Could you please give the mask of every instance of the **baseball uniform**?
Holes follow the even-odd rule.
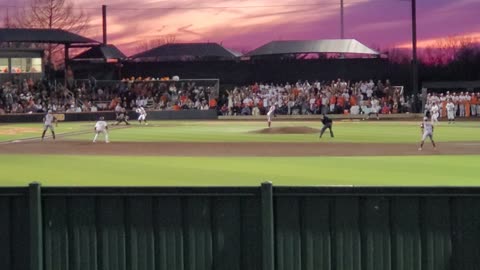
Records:
[[[438,105],[434,104],[431,108],[432,116],[432,122],[434,123],[438,123],[439,112],[439,108]]]
[[[143,120],[147,126],[146,118],[147,114],[144,108],[142,107],[138,107],[136,111],[139,114],[138,121],[141,123]]]
[[[102,133],[104,134],[106,144],[107,143],[109,143],[108,129],[108,125],[107,122],[102,119],[102,120],[97,121],[94,128],[95,130],[95,136],[93,140],[94,144],[95,143],[97,139],[99,134]]]
[[[451,101],[449,101],[446,106],[447,113],[447,117],[449,122],[450,124],[450,122],[455,120],[455,104]]]
[[[436,148],[436,146],[433,137],[433,131],[434,129],[432,121],[427,118],[429,117],[424,117],[421,127],[423,131],[422,139],[420,147],[418,150],[420,151],[423,149],[424,141],[429,137],[431,142],[435,150]]]
[[[46,114],[43,120],[44,120],[44,128],[41,139],[43,141],[47,130],[50,129],[53,138],[55,141],[55,135],[53,123],[57,121],[57,120],[50,110],[47,115]]]
[[[267,114],[268,121],[268,125],[270,128],[271,123],[271,119],[272,115],[274,115],[276,107],[274,104],[273,106],[271,106]]]

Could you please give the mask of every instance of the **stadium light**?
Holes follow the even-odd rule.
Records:
[[[413,91],[416,96],[418,93],[418,69],[417,48],[417,38],[416,17],[416,0],[411,0],[411,5],[412,5],[411,9],[412,13],[412,75]]]
[[[413,92],[416,96],[418,93],[418,85],[419,81],[418,76],[418,68],[417,47],[417,28],[416,23],[417,25],[416,18],[416,0],[400,0],[403,1],[410,1],[411,3],[411,16],[412,38],[412,82]]]
[[[344,0],[340,0],[340,12],[341,26],[340,24],[341,28],[341,32],[340,35],[341,39],[344,39]]]

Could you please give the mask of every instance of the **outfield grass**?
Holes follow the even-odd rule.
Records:
[[[0,155],[0,164],[5,169],[0,176],[0,183],[4,186],[22,186],[34,181],[39,181],[46,186],[256,186],[266,180],[272,181],[276,185],[314,186],[335,185],[376,186],[480,186],[478,175],[478,164],[480,164],[480,156],[426,156],[404,157],[323,157],[262,158],[252,157],[228,158],[153,157],[83,156],[72,156]]]
[[[230,186],[253,186],[267,180],[273,181],[277,185],[332,185],[441,186],[452,186],[456,185],[475,186],[480,185],[478,178],[478,167],[480,156],[345,157],[271,157],[267,158],[247,157],[227,157],[221,158],[199,157],[85,156],[25,155],[10,155],[6,153],[0,153],[0,186],[19,186],[34,181],[39,181],[48,186]],[[164,122],[151,122],[151,126],[138,126],[134,123],[131,128],[111,130],[111,142],[128,141],[209,142],[319,142],[317,134],[283,135],[256,134],[252,132],[266,127],[264,122],[186,121],[166,121]],[[327,137],[321,140],[330,142],[415,143],[420,139],[419,122],[375,122],[338,122],[334,124],[335,138],[331,139]],[[453,125],[443,123],[434,131],[437,142],[472,141],[480,141],[480,124],[476,122],[464,122]],[[42,124],[15,124],[0,126],[0,141],[37,137],[41,135]],[[85,132],[79,135],[69,135],[63,139],[74,140],[92,140],[93,123],[60,123],[56,133],[63,134]],[[319,124],[315,122],[274,122],[274,126],[303,126],[319,128]],[[16,134],[7,134],[9,130],[26,128],[28,132]]]
[[[132,126],[134,128],[111,130],[111,141],[133,141],[152,142],[156,141],[179,142],[289,142],[318,142],[318,136],[314,134],[283,134],[269,135],[252,133],[266,127],[264,122],[230,122],[214,121],[194,122],[190,121],[182,122],[152,122],[150,126]],[[323,138],[327,141],[342,142],[387,143],[399,143],[418,142],[420,135],[419,122],[336,122],[334,125],[335,139]],[[465,122],[452,125],[443,123],[435,129],[435,139],[439,142],[472,141],[480,141],[480,124],[476,122]],[[65,139],[74,140],[91,140],[93,123],[61,123],[57,129],[58,133],[85,131],[84,134],[69,136]],[[30,128],[38,128],[37,133],[33,133],[13,135],[0,135],[0,140],[18,139],[39,136],[41,132],[41,125],[35,124],[15,124],[17,125],[0,126],[0,132],[9,128],[25,127]],[[315,128],[321,128],[317,122],[275,122],[273,126],[305,126]]]

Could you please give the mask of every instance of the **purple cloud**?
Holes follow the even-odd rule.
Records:
[[[309,39],[338,38],[340,31],[339,5],[337,0],[306,1],[284,0],[187,0],[166,1],[138,0],[134,2],[123,0],[105,0],[100,4],[98,0],[75,0],[76,6],[86,8],[92,19],[89,37],[101,40],[101,4],[108,4],[109,42],[117,45],[128,54],[133,53],[137,42],[172,34],[181,42],[222,42],[225,46],[241,50],[250,50],[272,40],[281,39]],[[409,43],[411,36],[410,13],[410,2],[399,0],[345,0],[345,33],[347,38],[355,38],[368,45],[376,44],[384,47]],[[476,0],[423,0],[418,2],[418,38],[427,40],[449,36],[478,33],[480,1]],[[19,2],[15,0],[0,0],[0,6],[20,6]],[[0,19],[5,16],[5,12],[0,12]]]

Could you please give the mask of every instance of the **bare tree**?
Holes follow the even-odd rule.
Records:
[[[455,60],[458,56],[459,52],[466,48],[473,47],[471,46],[475,44],[475,40],[470,37],[462,36],[457,36],[453,37],[449,37],[443,38],[435,42],[435,44],[426,48],[423,55],[423,61],[428,64],[439,65],[446,65]]]
[[[176,43],[176,35],[172,34],[168,34],[170,35],[165,35],[160,37],[156,39],[153,39],[140,42],[136,47],[136,51],[139,52],[143,52],[163,45],[168,44],[172,44]]]
[[[176,43],[176,35],[174,34],[171,34],[163,36],[164,44],[172,44]]]
[[[389,48],[384,51],[384,53],[388,55],[388,57],[389,61],[394,63],[405,64],[410,63],[411,57],[411,55],[409,55],[408,51],[397,48],[393,47],[395,48]]]
[[[3,27],[8,29],[12,28],[16,28],[16,23],[15,25],[14,21],[10,15],[10,11],[9,8],[7,8],[5,13],[5,17],[3,19],[2,24],[3,22]],[[0,48],[6,48],[15,47],[19,45],[9,42],[1,42],[0,44]]]
[[[60,29],[79,34],[84,33],[88,27],[89,17],[84,11],[75,7],[73,0],[30,0],[30,3],[25,6],[27,7],[18,12],[16,17],[15,22],[18,27],[27,28]],[[64,50],[58,45],[49,44],[46,48],[47,63],[52,64],[54,60],[61,60],[64,55],[60,53]]]
[[[3,21],[3,26],[6,28],[16,28],[16,25],[13,18],[11,17],[9,8],[6,8],[5,18],[4,16]]]

